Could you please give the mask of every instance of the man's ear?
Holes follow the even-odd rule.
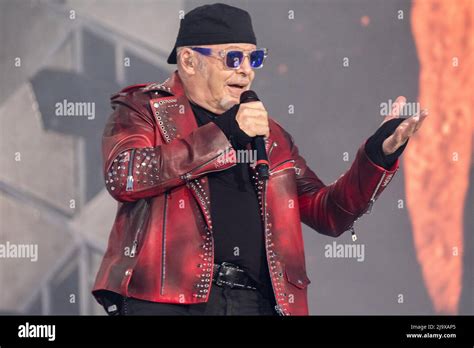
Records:
[[[185,50],[184,48],[179,56],[180,62],[182,68],[186,73],[191,75],[195,74],[196,70],[196,59],[193,52],[189,49],[185,48]]]

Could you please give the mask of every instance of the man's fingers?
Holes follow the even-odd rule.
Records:
[[[395,137],[395,134],[393,134],[386,139],[385,139],[382,145],[383,151],[385,155],[388,155],[396,151],[397,146],[396,146],[398,142]]]
[[[415,128],[415,132],[419,129],[424,121],[427,117],[428,115],[428,111],[427,109],[423,109],[420,114],[419,117],[419,119],[417,123]]]
[[[267,115],[266,110],[256,109],[250,108],[247,108],[241,112],[244,113],[246,117],[263,116],[267,117]]]
[[[406,120],[400,124],[396,129],[393,134],[386,139],[383,144],[383,149],[385,154],[390,154],[394,152],[401,146],[405,143],[413,131],[413,121],[409,120]]]
[[[259,125],[268,125],[269,123],[268,118],[264,116],[260,115],[251,115],[246,117],[246,122],[250,125],[254,124]]]
[[[404,105],[406,104],[406,98],[403,96],[399,96],[395,101],[392,106],[392,108],[391,112],[389,116],[393,118],[398,118]]]
[[[406,134],[409,136],[413,135],[421,126],[422,122],[425,120],[428,114],[426,110],[422,110],[421,113],[415,115],[409,118],[400,125],[407,123],[406,124]]]
[[[405,121],[398,127],[396,131],[400,134],[398,140],[403,142],[407,139],[414,133],[416,125],[418,121],[413,116]]]
[[[268,125],[254,125],[253,130],[255,135],[261,135],[268,136],[269,134],[269,129]]]
[[[252,109],[261,110],[265,110],[265,108],[262,102],[258,101],[253,101],[255,102],[250,102],[242,104],[241,103],[239,109]]]
[[[392,119],[397,118],[398,118],[404,105],[406,104],[406,98],[403,96],[399,96],[392,105],[392,108],[390,114],[384,118],[382,124]]]
[[[421,125],[421,122],[426,118],[427,114],[423,113],[411,117],[406,120],[399,125],[394,133],[395,137],[396,137],[397,141],[404,143],[408,138],[412,136]]]
[[[385,154],[389,154],[393,153],[400,147],[420,128],[422,123],[428,115],[427,109],[423,109],[419,114],[412,116],[404,121],[395,129],[394,133],[387,138],[383,143],[382,147]]]
[[[397,144],[398,145],[400,145],[406,141],[414,130],[413,125],[409,123],[407,124],[401,124],[394,133]]]
[[[269,125],[268,114],[261,102],[248,102],[240,105],[239,110],[236,116],[236,119],[239,125],[240,129],[244,131],[247,135],[252,136],[260,135],[269,136]]]

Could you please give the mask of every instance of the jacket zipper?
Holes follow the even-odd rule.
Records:
[[[274,141],[271,146],[269,150],[268,151],[268,158],[269,158],[273,149],[273,148],[278,146],[277,142]]]
[[[133,189],[133,181],[134,183],[133,174],[133,161],[136,149],[132,149],[131,151],[129,163],[128,168],[128,174],[127,178],[126,191],[132,191]]]
[[[371,197],[367,208],[365,214],[369,214],[371,212],[372,208],[373,205],[375,201],[375,197],[385,177],[387,172],[384,171],[381,178],[378,183]]]
[[[145,214],[135,235],[135,237],[132,244],[132,248],[130,253],[130,257],[135,257],[137,250],[139,242],[139,238],[140,234],[145,222],[147,219],[149,212],[148,200],[144,203],[146,204],[145,208],[146,210],[146,214]]]
[[[274,307],[278,315],[279,314],[281,316],[286,316],[286,315],[279,305],[277,305]]]
[[[166,269],[166,264],[165,266],[166,260],[166,219],[168,200],[168,192],[165,192],[164,201],[163,217],[162,234],[162,255],[161,276],[161,285],[160,294],[163,295],[164,291],[164,285],[166,274],[165,275]]]
[[[292,162],[290,163],[295,163],[295,160],[289,159],[291,160],[286,160],[274,166],[270,171],[270,175],[273,175],[283,170],[289,169],[291,167],[280,169],[282,170],[278,170],[276,169],[282,166],[287,163]]]
[[[349,229],[351,231],[352,241],[356,241],[357,240],[357,236],[355,232],[354,225],[355,222],[364,214],[369,214],[375,201],[375,197],[382,183],[385,178],[387,172],[384,171],[381,178],[378,183],[369,201],[368,206],[365,212],[364,213],[359,215],[357,219],[355,219]]]
[[[205,166],[213,161],[227,151],[233,147],[231,146],[229,146],[221,153],[202,164],[201,164],[196,167],[192,169],[188,172],[180,176],[180,178],[186,181],[190,180],[192,176],[192,173],[201,168]],[[200,175],[202,175],[213,172],[216,170],[211,170],[206,172],[200,173]],[[231,166],[235,166],[237,164],[235,163]]]

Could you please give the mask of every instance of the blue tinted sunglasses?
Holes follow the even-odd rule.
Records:
[[[218,58],[222,59],[226,67],[232,69],[239,69],[245,57],[248,56],[249,58],[250,64],[253,69],[258,69],[263,67],[263,64],[268,55],[268,50],[265,48],[259,48],[248,53],[240,50],[222,50],[218,52]],[[193,50],[196,51],[205,56],[213,57],[211,48],[197,47],[189,47]]]

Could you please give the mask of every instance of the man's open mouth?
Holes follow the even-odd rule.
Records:
[[[247,88],[248,85],[246,84],[230,84],[226,85],[228,86],[230,93],[236,97],[240,96],[242,92],[244,92]]]
[[[229,84],[228,86],[233,88],[244,89],[246,86],[247,85],[235,84]]]

